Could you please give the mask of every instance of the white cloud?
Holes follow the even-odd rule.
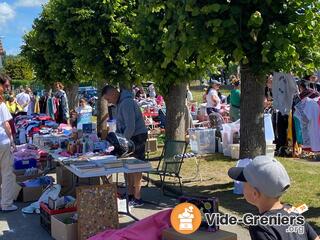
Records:
[[[15,16],[15,12],[13,8],[7,3],[6,2],[2,2],[1,4],[0,2],[0,25],[4,24],[9,20],[14,18]]]
[[[40,6],[47,3],[49,1],[47,0],[18,0],[15,4],[16,7],[35,7]]]

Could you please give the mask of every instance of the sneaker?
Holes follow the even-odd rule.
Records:
[[[6,207],[2,207],[2,209],[0,209],[4,212],[8,212],[15,211],[19,208],[18,207],[12,204],[12,205]]]
[[[128,198],[129,202],[134,200],[134,195],[128,195]],[[126,199],[126,194],[119,194],[119,198],[122,199]]]
[[[134,200],[129,202],[129,206],[134,207],[140,207],[144,205],[144,203],[142,199],[134,199]]]

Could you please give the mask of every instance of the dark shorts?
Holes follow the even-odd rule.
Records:
[[[134,142],[135,146],[135,150],[132,156],[140,160],[145,160],[145,150],[146,142],[148,135],[147,133],[143,133],[132,137],[131,140]]]
[[[213,108],[206,108],[207,114],[209,115],[213,112],[219,113],[221,111],[219,109]]]

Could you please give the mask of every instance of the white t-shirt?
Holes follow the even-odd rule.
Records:
[[[77,123],[77,127],[78,129],[82,129],[82,125],[86,123],[91,123],[92,121],[92,107],[90,105],[86,105],[84,108],[80,107],[80,106],[76,108],[76,111],[78,115]]]
[[[315,99],[306,98],[306,102],[304,110],[304,112],[309,121],[308,126],[308,131],[310,139],[310,143],[312,151],[316,152],[320,151],[320,130],[319,126],[320,114],[319,105]]]
[[[28,94],[24,92],[21,93],[16,96],[17,100],[17,103],[21,106],[25,105],[26,103],[30,103],[31,99],[29,95],[30,94]],[[23,110],[24,112],[28,112],[28,105],[24,107]]]
[[[221,109],[221,101],[218,95],[218,92],[215,90],[213,89],[212,88],[206,96],[207,106],[207,108],[212,108]],[[217,101],[216,105],[212,98],[212,96],[216,96],[217,100]]]
[[[189,102],[193,101],[193,96],[191,91],[189,89],[187,92],[187,98],[188,102]]]
[[[1,145],[10,144],[10,139],[8,135],[7,135],[4,127],[4,123],[12,119],[12,117],[6,105],[2,102],[0,105],[0,143]]]

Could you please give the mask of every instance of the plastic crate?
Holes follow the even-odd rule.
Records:
[[[76,211],[76,207],[53,210],[52,210],[48,208],[47,204],[46,204],[42,202],[40,205],[40,224],[50,235],[51,233],[51,216],[59,214],[71,212],[75,212]]]
[[[234,159],[239,159],[240,148],[240,144],[230,144],[229,147],[230,145],[231,154],[231,158]]]
[[[240,147],[240,145],[238,144],[231,144],[229,145],[231,152],[231,158],[234,159],[239,159]],[[273,158],[274,156],[275,151],[276,147],[276,145],[274,144],[267,144],[266,147],[266,151],[265,155],[266,155]]]
[[[14,163],[14,169],[17,170],[32,168],[36,168],[37,166],[37,160],[35,159],[18,160],[16,160],[15,158]]]
[[[189,129],[189,139],[190,145],[192,152],[199,154],[203,154],[214,153],[216,152],[216,141],[215,134],[216,130],[215,129],[197,128],[193,128]]]

